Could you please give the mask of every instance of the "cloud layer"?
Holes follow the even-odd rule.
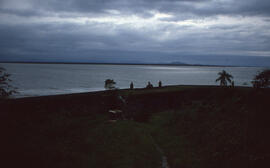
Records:
[[[0,0],[0,61],[50,61],[103,62],[140,62],[167,63],[175,61],[182,61],[190,63],[202,63],[221,64],[225,57],[234,60],[246,56],[266,57],[270,58],[270,9],[270,0],[264,0],[150,0],[139,0],[135,1],[119,0],[72,0],[60,1],[49,0],[45,1],[37,0]]]

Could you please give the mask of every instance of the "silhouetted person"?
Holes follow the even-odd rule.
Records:
[[[162,82],[160,80],[158,83],[159,88],[160,87],[162,87]]]
[[[231,82],[231,87],[234,88],[235,86],[234,85],[234,81]]]
[[[149,81],[146,87],[146,88],[151,89],[149,88],[153,88],[153,86]]]
[[[130,89],[132,90],[134,87],[134,85],[132,81],[130,84]]]

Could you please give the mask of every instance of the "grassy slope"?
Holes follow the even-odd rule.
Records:
[[[167,155],[170,166],[175,168],[180,167],[265,167],[269,166],[270,154],[270,138],[269,134],[270,126],[269,122],[270,118],[268,101],[270,97],[269,90],[265,90],[256,92],[246,89],[215,90],[207,89],[207,93],[197,96],[193,95],[190,99],[185,99],[180,108],[178,108],[156,114],[151,118],[150,125],[153,135],[156,139]]]
[[[122,121],[115,123],[108,122],[108,117],[102,114],[80,117],[70,117],[63,113],[61,114],[56,113],[45,117],[37,122],[29,121],[26,123],[16,125],[17,128],[13,135],[10,136],[11,139],[7,142],[8,146],[7,152],[11,152],[7,159],[12,159],[8,162],[13,166],[22,165],[27,165],[27,167],[102,167],[115,167],[119,168],[130,167],[154,167],[156,168],[160,166],[160,160],[161,156],[155,148],[152,138],[148,132],[143,129],[143,124],[139,124],[131,121]]]
[[[171,167],[243,167],[247,165],[253,165],[266,164],[269,159],[269,138],[268,134],[270,126],[268,110],[269,90],[255,92],[249,88],[225,89],[205,86],[201,87],[195,86],[173,86],[160,89],[145,90],[141,89],[131,91],[122,89],[120,93],[127,101],[127,106],[123,108],[128,112],[128,116],[136,121],[121,121],[114,123],[109,123],[106,111],[117,105],[117,100],[112,98],[113,93],[103,92],[91,94],[82,94],[22,99],[0,103],[1,107],[5,112],[1,114],[2,142],[2,151],[6,153],[6,161],[13,165],[28,165],[28,167],[160,167],[161,156],[155,148],[151,134],[166,154]]]

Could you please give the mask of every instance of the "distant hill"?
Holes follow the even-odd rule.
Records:
[[[175,61],[168,64],[177,65],[191,65],[189,64],[177,61]]]

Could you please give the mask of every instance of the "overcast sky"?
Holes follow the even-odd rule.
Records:
[[[51,61],[96,62],[122,62],[155,63],[183,62],[187,63],[237,65],[255,65],[270,66],[270,0],[135,0],[40,0],[0,0],[0,61]]]

